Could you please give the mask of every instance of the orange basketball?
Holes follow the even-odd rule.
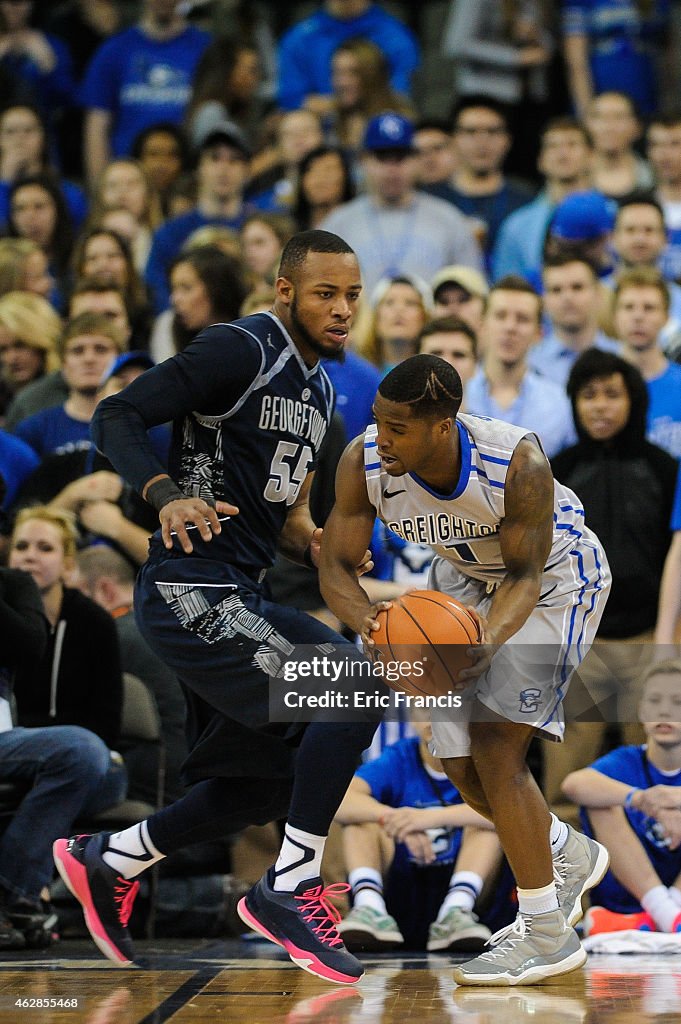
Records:
[[[414,671],[403,673],[398,682],[384,678],[385,682],[394,689],[418,696],[429,695],[441,696],[452,690],[458,672],[471,664],[466,649],[481,642],[481,625],[476,615],[451,596],[434,590],[416,590],[394,601],[391,608],[378,614],[377,619],[381,628],[372,635],[382,661],[423,663],[425,670],[421,675]]]

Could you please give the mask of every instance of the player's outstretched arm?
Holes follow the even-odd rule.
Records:
[[[321,548],[319,567],[320,589],[327,605],[339,619],[368,641],[369,635],[377,625],[374,614],[382,607],[389,607],[389,602],[372,605],[358,581],[357,568],[363,561],[370,541],[376,513],[369,500],[365,483],[363,438],[361,434],[348,445],[340,461],[336,477],[336,502],[325,525]]]

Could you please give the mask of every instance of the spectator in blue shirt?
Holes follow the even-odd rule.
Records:
[[[411,75],[420,62],[418,45],[413,35],[404,24],[370,0],[325,0],[322,10],[301,21],[288,31],[281,40],[279,54],[279,106],[288,111],[307,105],[324,113],[330,105],[331,88],[331,62],[334,51],[345,41],[360,37],[371,41],[383,51],[389,63],[392,88],[403,94],[410,93]]]
[[[84,160],[89,179],[94,180],[101,174],[110,158],[130,155],[134,140],[143,129],[160,122],[181,123],[191,94],[192,81],[198,62],[210,40],[207,34],[187,24],[175,0],[145,0],[141,19],[137,25],[112,37],[97,50],[88,68],[82,85],[81,102],[87,110],[84,145]]]
[[[3,505],[6,509],[10,507],[22,483],[39,464],[39,458],[30,446],[20,439],[0,428],[0,476],[5,480],[6,490]]]
[[[588,188],[592,145],[586,129],[573,118],[561,117],[549,121],[542,133],[538,168],[545,178],[545,186],[536,199],[512,213],[502,222],[491,259],[493,279],[497,280],[508,274],[519,274],[537,280],[540,275],[545,234],[554,208],[566,195]]]
[[[585,919],[585,933],[590,934],[630,929],[681,933],[681,659],[656,662],[646,670],[639,713],[646,735],[646,744],[617,748],[594,762],[591,766],[568,776],[562,786],[566,794],[581,805],[585,833],[594,835],[610,852],[610,870],[591,894],[592,906]]]
[[[166,222],[155,232],[146,270],[146,280],[152,294],[155,311],[159,314],[170,306],[169,272],[184,243],[196,230],[209,224],[215,224],[238,231],[253,208],[245,204],[243,198],[244,187],[248,179],[250,154],[246,141],[236,127],[225,122],[211,130],[202,143],[197,171],[198,185],[198,198],[196,207],[188,212]]]
[[[681,366],[668,361],[660,345],[660,334],[668,320],[670,303],[668,288],[659,271],[643,267],[626,271],[619,277],[615,288],[614,321],[616,337],[622,341],[622,354],[639,369],[647,385],[649,400],[647,433],[648,439],[666,450],[677,459],[681,458]]]
[[[71,105],[75,98],[75,85],[71,56],[65,43],[60,39],[31,27],[31,21],[34,5],[33,0],[22,2],[4,2],[0,11],[0,69],[9,79],[22,97],[36,104],[48,115],[60,109]]]

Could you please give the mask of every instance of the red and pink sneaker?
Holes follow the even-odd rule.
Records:
[[[67,888],[82,905],[86,924],[94,941],[106,958],[120,965],[131,965],[135,958],[133,944],[127,927],[133,904],[139,888],[139,882],[125,879],[106,863],[101,855],[108,839],[107,832],[94,835],[80,835],[65,839],[59,839],[53,845],[53,853],[56,866]]]
[[[353,984],[363,976],[364,968],[360,961],[347,951],[336,927],[342,917],[328,898],[349,890],[349,886],[341,883],[324,888],[321,878],[306,880],[300,883],[294,892],[280,892],[273,888],[274,875],[272,867],[238,904],[238,913],[244,923],[271,941],[284,948],[293,962],[311,974],[339,984]]]

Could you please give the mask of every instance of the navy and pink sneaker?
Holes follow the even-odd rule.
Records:
[[[126,880],[104,861],[101,854],[108,838],[107,832],[94,835],[78,835],[67,839],[59,839],[53,845],[53,853],[56,866],[64,882],[71,893],[82,905],[86,924],[94,941],[106,958],[120,965],[131,965],[135,959],[132,941],[127,927],[133,904],[139,888],[139,881]]]
[[[315,976],[340,984],[353,984],[361,978],[364,972],[363,965],[345,947],[336,927],[342,917],[328,898],[348,891],[349,887],[341,882],[324,888],[321,878],[305,880],[292,892],[276,891],[273,886],[274,874],[272,867],[267,873],[240,901],[237,908],[240,918],[251,928],[286,950],[292,962]]]

